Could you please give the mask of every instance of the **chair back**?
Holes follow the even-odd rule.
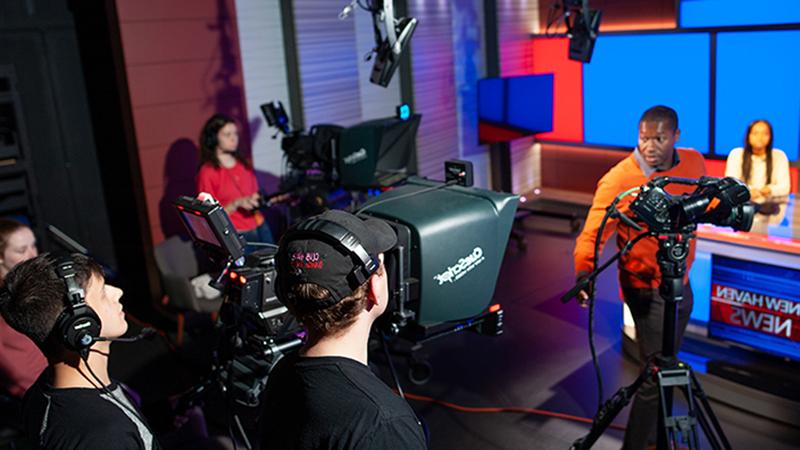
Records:
[[[184,241],[177,236],[172,236],[157,245],[154,250],[156,263],[161,277],[164,292],[169,298],[170,305],[176,308],[194,311],[201,311],[202,309],[189,279],[199,274],[197,263],[191,242]]]
[[[158,244],[155,248],[155,258],[159,271],[163,274],[171,274],[184,277],[188,279],[198,275],[198,267],[192,243],[189,241],[184,241],[178,236],[173,236]]]

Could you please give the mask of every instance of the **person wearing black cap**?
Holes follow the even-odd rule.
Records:
[[[261,449],[425,449],[426,442],[421,425],[410,406],[375,375],[368,367],[367,344],[372,323],[385,311],[389,297],[387,278],[383,265],[383,254],[396,244],[396,235],[387,223],[374,219],[362,219],[346,212],[333,210],[303,221],[283,236],[276,259],[278,297],[307,329],[307,341],[299,353],[282,359],[270,375],[265,395],[264,411],[261,417]]]

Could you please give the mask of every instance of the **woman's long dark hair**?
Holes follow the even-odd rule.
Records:
[[[749,136],[752,129],[757,123],[764,123],[768,128],[770,135],[770,137],[766,147],[766,183],[767,185],[771,183],[771,177],[773,162],[772,158],[773,140],[773,130],[771,125],[767,120],[759,119],[750,123],[745,134],[744,145],[744,152],[742,162],[742,175],[743,181],[747,184],[749,184],[752,166],[752,146],[750,143]]]
[[[219,113],[210,117],[202,128],[199,138],[200,155],[199,160],[199,167],[209,163],[215,167],[219,167],[219,162],[217,158],[216,151],[218,143],[217,135],[222,128],[228,124],[232,124],[236,125],[236,121],[232,117]],[[233,156],[247,168],[251,168],[250,163],[242,156],[240,151],[237,149]]]

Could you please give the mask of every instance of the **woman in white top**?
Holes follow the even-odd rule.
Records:
[[[749,125],[746,132],[744,148],[736,148],[731,151],[727,159],[725,175],[737,178],[745,182],[751,190],[751,201],[762,203],[768,200],[787,196],[791,189],[790,182],[789,162],[784,152],[773,147],[773,137],[772,128],[769,122],[765,120],[756,120]]]

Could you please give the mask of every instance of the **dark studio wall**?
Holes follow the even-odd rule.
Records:
[[[23,158],[28,158],[38,217],[30,217],[40,232],[38,237],[45,250],[59,249],[42,231],[44,223],[54,225],[88,248],[92,254],[105,263],[116,268],[117,260],[113,244],[97,152],[115,152],[119,149],[100,144],[99,149],[94,136],[74,20],[67,1],[59,0],[33,1],[5,0],[0,3],[0,66],[15,74],[16,84],[13,88],[16,92],[21,113],[18,119],[24,126],[19,140],[28,147],[22,149]]]

